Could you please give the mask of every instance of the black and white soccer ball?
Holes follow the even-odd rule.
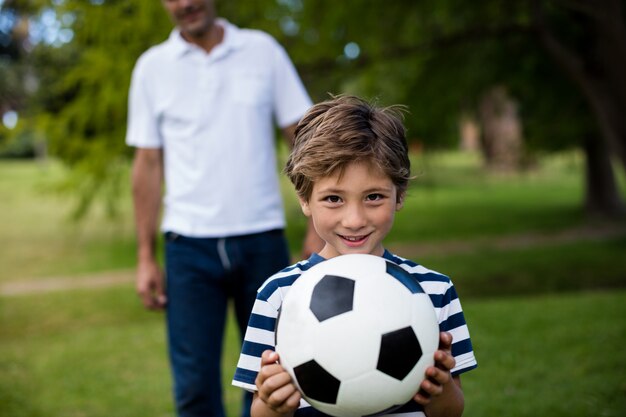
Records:
[[[434,364],[434,354],[439,344],[439,327],[432,302],[416,279],[399,266],[378,256],[359,254],[350,254],[332,258],[314,266],[302,274],[290,288],[284,299],[276,327],[276,347],[281,365],[288,371],[306,401],[321,412],[340,417],[357,417],[385,413],[405,404],[415,395],[428,367]]]

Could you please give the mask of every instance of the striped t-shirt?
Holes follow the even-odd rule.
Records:
[[[302,273],[325,259],[314,253],[309,259],[297,263],[275,274],[266,281],[258,291],[257,296],[250,318],[233,381],[233,385],[252,391],[256,391],[255,380],[260,367],[262,352],[269,349],[274,350],[276,322],[281,305],[290,287]],[[458,375],[475,368],[477,364],[473,351],[469,333],[458,296],[450,279],[446,276],[428,269],[409,260],[396,256],[385,250],[384,258],[398,265],[413,275],[432,300],[439,323],[440,331],[446,331],[453,335],[452,353],[456,361],[456,367],[451,371],[452,375]],[[393,411],[392,415],[402,415],[402,417],[419,417],[424,415],[422,406],[411,401],[404,406]],[[303,400],[300,407],[296,412],[296,417],[322,415]]]

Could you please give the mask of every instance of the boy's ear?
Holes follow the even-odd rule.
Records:
[[[300,197],[298,197],[302,212],[306,217],[310,217],[311,215],[310,207],[309,206],[308,201]]]
[[[399,211],[403,206],[405,197],[405,193],[403,192],[397,196],[396,209],[396,211]]]

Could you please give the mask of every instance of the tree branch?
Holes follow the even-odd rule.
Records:
[[[372,56],[365,53],[361,54],[359,58],[350,62],[350,66],[356,68],[361,68],[369,66],[376,62],[399,58],[433,49],[446,48],[450,48],[470,43],[494,39],[500,39],[511,36],[535,34],[532,26],[514,23],[512,24],[492,27],[478,26],[466,28],[466,29],[446,36],[438,37],[422,42],[410,45],[401,45],[391,46],[380,56]],[[316,72],[330,68],[337,64],[336,59],[331,59],[325,58],[306,64],[302,64],[297,67],[304,72]]]
[[[603,0],[594,0],[592,3],[587,0],[553,0],[554,2],[559,4],[563,7],[570,10],[578,12],[591,18],[600,19],[604,16],[603,15],[602,11],[606,8],[598,7],[597,3]],[[537,3],[534,0],[533,3]]]
[[[576,83],[583,87],[588,83],[587,77],[584,68],[584,64],[582,60],[562,43],[557,38],[550,30],[545,21],[541,0],[533,0],[531,3],[531,12],[533,19],[533,26],[540,41],[548,52],[552,55],[555,60],[570,76]]]

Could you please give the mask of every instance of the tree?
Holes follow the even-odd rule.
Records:
[[[411,111],[406,120],[410,139],[435,147],[457,146],[459,115],[478,112],[480,98],[497,86],[503,86],[517,104],[526,146],[532,150],[555,150],[573,147],[584,149],[588,158],[587,207],[604,215],[623,211],[623,204],[616,187],[611,161],[613,155],[626,168],[626,121],[623,117],[625,106],[626,40],[624,34],[624,0],[598,0],[592,4],[579,0],[479,0],[471,2],[456,0],[395,0],[391,2],[356,0],[235,0],[217,3],[220,14],[243,26],[268,30],[287,48],[315,101],[327,98],[330,93],[350,92],[379,99],[381,103],[405,103]],[[57,0],[50,5],[42,0],[11,0],[11,4],[31,4],[30,14],[42,7],[53,7],[58,16],[71,15],[72,42],[54,49],[42,49],[33,55],[56,63],[37,75],[47,87],[35,97],[37,112],[32,117],[38,129],[47,135],[51,151],[73,169],[75,182],[71,184],[81,197],[80,213],[86,209],[94,196],[104,195],[114,203],[121,172],[131,153],[124,143],[127,90],[134,61],[146,48],[165,39],[171,28],[160,3],[153,0]]]
[[[363,53],[351,62],[333,60],[325,51],[300,62],[313,79],[324,79],[366,95],[382,96],[386,101],[408,103],[412,114],[407,124],[412,135],[432,146],[451,145],[455,140],[459,113],[475,112],[482,96],[496,86],[505,86],[518,103],[524,132],[530,148],[545,150],[579,146],[587,155],[587,209],[605,215],[622,214],[625,208],[616,186],[611,161],[615,155],[624,167],[625,122],[626,43],[623,0],[604,0],[592,3],[574,0],[538,0],[505,2],[490,0],[463,2],[457,0],[373,2],[355,1],[334,4],[318,0],[302,13],[303,32],[316,29],[318,33],[332,34],[323,42],[334,47],[336,55],[347,42],[356,42]],[[319,69],[330,66],[341,67],[342,62],[345,66],[340,80],[334,80]]]
[[[9,1],[4,4],[0,2],[0,117],[10,112],[16,112],[24,106],[27,93],[25,75],[29,73],[26,58],[27,37],[26,22],[21,13],[22,9],[15,2]],[[0,126],[0,145],[6,146],[7,135],[3,135],[1,124]]]
[[[610,150],[621,161],[622,167],[626,169],[626,120],[624,116],[626,109],[626,31],[624,2],[619,0],[603,0],[592,3],[574,0],[558,2],[564,10],[560,14],[566,13],[569,20],[575,22],[583,33],[562,35],[558,32],[559,26],[557,20],[563,16],[551,14],[550,6],[538,0],[533,0],[532,5],[533,24],[542,45],[575,84],[588,103],[596,119],[601,137],[586,136],[584,144],[587,156],[587,182],[586,207],[593,212],[614,214],[624,212],[624,205],[618,195],[614,177],[611,170],[611,159],[608,154]]]
[[[169,29],[167,18],[162,12],[160,4],[151,0],[133,1],[100,1],[67,0],[54,3],[55,16],[70,16],[73,37],[71,42],[52,48],[42,44],[37,45],[32,53],[39,69],[39,82],[46,86],[34,97],[30,107],[32,125],[47,138],[49,151],[70,168],[71,174],[63,185],[78,199],[74,214],[79,217],[88,210],[95,197],[105,199],[111,212],[115,210],[123,175],[130,153],[124,143],[126,123],[127,91],[134,62],[143,51],[166,37]]]
[[[74,215],[79,218],[88,211],[95,198],[104,199],[111,213],[115,212],[124,173],[132,152],[125,144],[128,87],[133,67],[140,54],[150,47],[166,39],[172,27],[160,2],[152,0],[59,0],[50,4],[40,4],[29,12],[33,16],[49,7],[58,16],[69,16],[73,38],[69,43],[52,48],[42,44],[37,45],[32,54],[36,57],[39,82],[46,85],[33,99],[30,105],[30,123],[47,138],[50,152],[70,168],[71,174],[62,186],[78,198]]]

